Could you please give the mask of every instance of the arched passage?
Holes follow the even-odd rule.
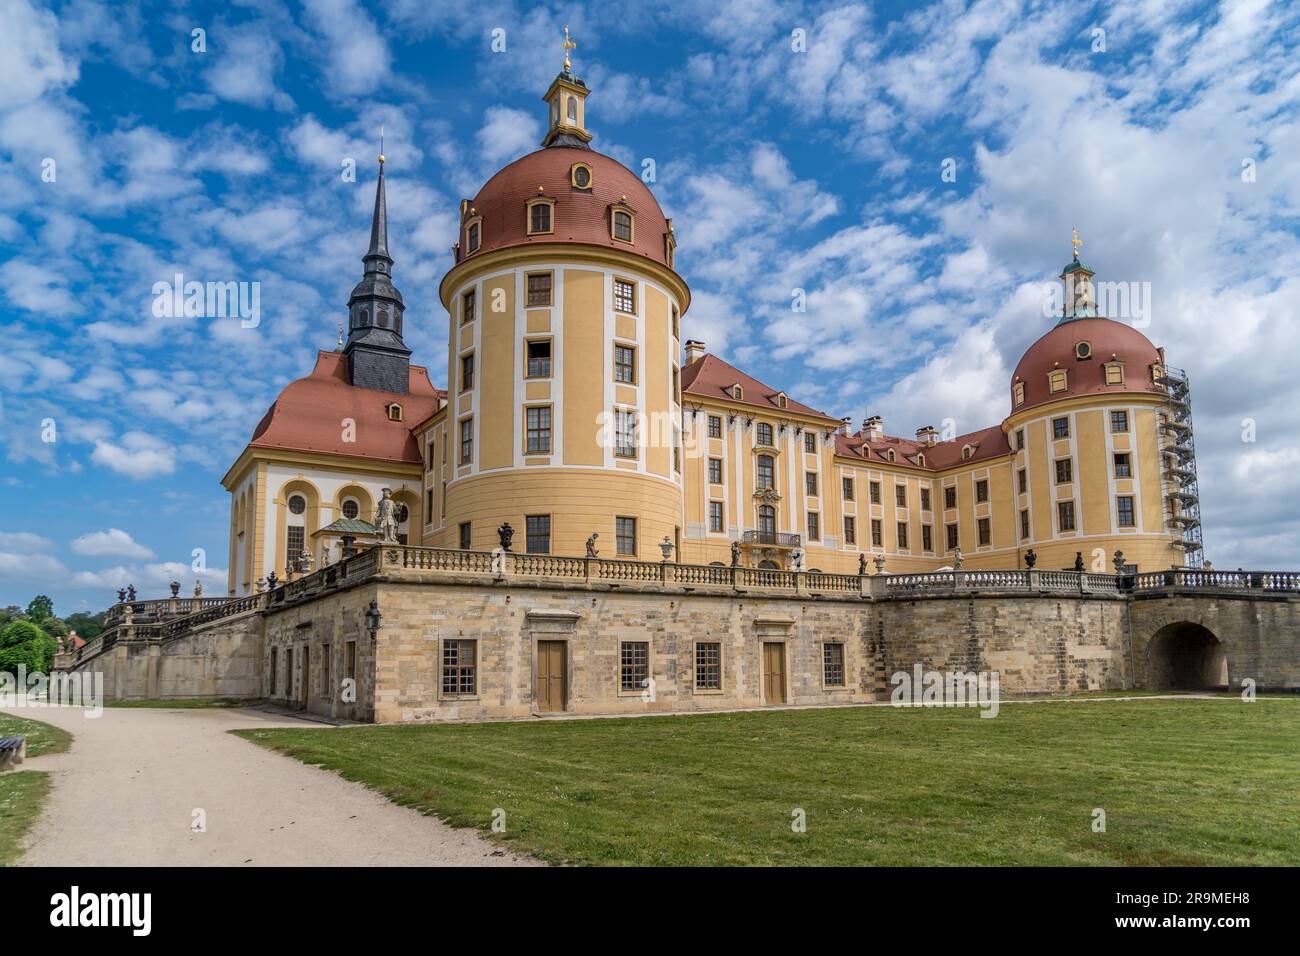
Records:
[[[1162,627],[1149,641],[1147,654],[1150,689],[1157,690],[1175,689],[1190,690],[1221,689],[1228,686],[1226,647],[1207,627],[1191,622],[1176,622]]]

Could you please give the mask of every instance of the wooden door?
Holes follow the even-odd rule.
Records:
[[[784,644],[779,642],[764,642],[763,647],[763,673],[765,701],[769,704],[782,704],[786,702],[784,663]]]
[[[537,652],[537,675],[536,698],[539,711],[546,712],[558,712],[565,710],[567,694],[567,678],[566,641],[539,641]]]

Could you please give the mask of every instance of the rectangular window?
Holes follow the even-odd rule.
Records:
[[[1016,430],[1015,434],[1016,450],[1023,450],[1025,446],[1025,432],[1023,428]]]
[[[924,487],[920,489],[920,507],[922,511],[931,511],[931,496],[930,489]]]
[[[459,546],[461,550],[471,550],[471,545],[472,539],[470,522],[464,522],[459,524],[458,528],[459,534]]]
[[[527,286],[527,307],[548,307],[552,305],[552,274],[548,273],[530,274],[526,276]]]
[[[1125,495],[1123,496],[1117,496],[1117,507],[1118,525],[1121,527],[1135,527],[1134,497]]]
[[[1058,530],[1063,532],[1075,530],[1075,510],[1073,501],[1058,502]]]
[[[989,492],[988,480],[982,479],[975,482],[975,499],[977,503],[987,503]]]
[[[533,204],[530,208],[530,233],[551,233],[551,206],[549,202],[540,201]]]
[[[947,550],[954,551],[959,545],[958,525],[954,523],[946,525],[946,532]]]
[[[442,696],[451,696],[474,695],[476,691],[476,640],[443,639],[442,681]]]
[[[933,552],[933,534],[931,525],[922,525],[922,547],[924,552]]]
[[[769,455],[759,455],[756,460],[757,470],[757,488],[760,490],[774,488],[774,463],[773,458]]]
[[[807,512],[807,532],[810,541],[815,541],[820,539],[819,521],[819,514],[815,512]]]
[[[460,421],[460,464],[467,464],[471,462],[473,457],[473,421],[471,417]]]
[[[724,526],[723,503],[718,501],[709,501],[709,531],[717,533],[724,531]]]
[[[474,356],[472,353],[462,356],[461,363],[461,391],[468,391],[473,388],[474,380]]]
[[[871,519],[871,526],[872,545],[875,547],[883,547],[883,538],[882,521],[879,519]]]
[[[843,644],[828,642],[823,644],[823,662],[824,684],[828,686],[844,686],[845,681],[844,648]]]
[[[897,546],[900,551],[908,548],[908,526],[906,522],[897,522]]]
[[[635,384],[635,351],[633,347],[616,344],[614,349],[615,381],[620,383]]]
[[[895,485],[896,505],[899,507],[906,507],[907,501],[906,487],[903,485]]]
[[[709,483],[716,484],[722,483],[722,459],[710,458],[708,461],[708,479]]]
[[[1018,470],[1018,492],[1021,494],[1027,494],[1027,469],[1022,468]]]
[[[634,410],[615,409],[615,455],[619,457],[632,458],[636,457],[637,451],[636,422],[636,414]]]
[[[774,447],[773,429],[771,424],[759,422],[757,426],[756,435],[756,444],[760,446],[769,447]]]
[[[332,694],[331,655],[331,645],[327,643],[321,646],[321,674],[320,695],[322,699],[329,700]]]
[[[434,488],[427,488],[425,493],[426,495],[426,524],[432,524],[434,520],[433,514],[434,508]]]
[[[817,496],[817,474],[814,472],[806,472],[805,479],[807,496]]]
[[[945,509],[952,509],[956,507],[956,500],[957,498],[955,486],[944,487]]]
[[[1020,517],[1021,539],[1030,539],[1030,518],[1028,509],[1020,510]]]
[[[854,501],[854,480],[850,477],[842,477],[842,491],[843,499],[847,501]]]
[[[1112,433],[1124,433],[1129,430],[1128,419],[1128,411],[1120,410],[1122,411],[1112,411],[1110,414],[1110,427]]]
[[[620,642],[620,690],[625,691],[639,691],[649,686],[648,659],[648,642]]]
[[[551,533],[551,519],[549,515],[532,515],[526,517],[526,553],[548,554],[551,549],[550,537]]]
[[[858,526],[855,520],[846,516],[844,520],[844,544],[858,544]]]
[[[721,690],[721,644],[717,642],[698,642],[695,647],[695,690]]]
[[[979,518],[977,522],[978,546],[987,546],[991,545],[991,527],[989,518]]]
[[[475,316],[475,309],[476,293],[473,291],[467,291],[462,297],[462,314],[461,319],[462,323],[467,323],[473,320]]]
[[[635,291],[633,283],[625,280],[615,279],[613,285],[614,308],[617,311],[629,314],[635,314]]]
[[[817,438],[816,434],[810,431],[811,432],[805,432],[804,439],[805,453],[815,453],[817,450]]]
[[[1116,453],[1114,456],[1114,474],[1116,478],[1132,478],[1131,461],[1129,453]]]
[[[305,528],[301,526],[289,526],[287,530],[286,549],[286,560],[291,563],[295,562],[304,548],[305,534]]]
[[[615,211],[613,215],[613,232],[614,238],[622,241],[631,242],[633,237],[632,230],[632,218],[628,213],[620,211]]]
[[[526,410],[526,451],[530,454],[538,453],[547,454],[551,453],[552,417],[552,410],[550,406],[528,406]]]
[[[1053,439],[1064,439],[1069,437],[1069,421],[1068,417],[1059,417],[1052,420]]]
[[[708,438],[721,438],[721,420],[720,416],[709,415],[708,418]]]
[[[536,340],[526,342],[526,376],[530,378],[549,378],[552,373],[552,344],[550,340]]]
[[[1104,366],[1105,374],[1105,381],[1107,385],[1120,385],[1124,384],[1124,371],[1122,363],[1108,363]]]
[[[1073,480],[1072,471],[1072,459],[1068,458],[1064,458],[1055,460],[1055,478],[1057,484],[1069,483]]]
[[[877,481],[871,481],[869,484],[869,499],[871,504],[881,504],[881,484]]]
[[[637,552],[636,527],[636,519],[632,517],[616,517],[616,550],[618,555],[634,556]]]

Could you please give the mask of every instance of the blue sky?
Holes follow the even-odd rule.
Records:
[[[1099,279],[1152,283],[1149,337],[1192,376],[1208,557],[1219,567],[1300,567],[1300,380],[1292,370],[1299,341],[1300,13],[1285,4],[975,2],[816,5],[776,2],[529,4],[246,0],[229,4],[0,0],[0,318],[6,346],[0,354],[0,604],[49,592],[61,613],[104,607],[127,580],[152,595],[174,576],[193,586],[192,551],[207,551],[207,593],[223,593],[228,501],[218,482],[281,387],[311,369],[315,349],[331,347],[366,244],[379,123],[385,126],[394,279],[407,300],[407,342],[443,385],[446,325],[435,287],[449,265],[457,207],[498,167],[537,146],[544,128],[541,95],[560,65],[563,24],[575,34],[574,66],[592,88],[587,118],[598,148],[637,169],[653,158],[656,193],[679,232],[678,266],[695,293],[684,331],[759,377],[834,415],[882,414],[893,435],[950,419],[963,432],[999,422],[1008,410],[1010,373],[1023,350],[1052,323],[1041,314],[1044,289],[1068,259],[1074,225]],[[197,280],[260,282],[262,322],[153,317],[152,286],[179,273]],[[790,311],[794,288],[807,291],[807,312]],[[356,183],[339,175],[346,158],[357,161]],[[955,160],[956,182],[942,178],[944,159]],[[203,29],[206,51],[193,51],[193,30]]]

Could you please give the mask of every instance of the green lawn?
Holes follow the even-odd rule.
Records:
[[[0,774],[0,866],[10,865],[18,858],[20,841],[38,817],[51,785],[48,773],[20,769],[27,765],[21,764],[18,770]],[[0,736],[22,734],[27,737],[27,754],[29,758],[43,754],[64,752],[69,748],[72,738],[70,734],[58,728],[38,722],[0,714]]]
[[[246,738],[337,772],[457,825],[488,829],[495,807],[506,811],[504,842],[555,863],[656,865],[699,864],[950,865],[954,864],[1163,865],[1300,864],[1300,701],[1235,702],[1218,700],[1122,701],[1004,705],[996,719],[979,718],[977,710],[855,708],[626,719],[239,731]],[[1106,810],[1106,833],[1092,832],[1094,807]],[[791,831],[794,809],[806,811],[806,833]]]

